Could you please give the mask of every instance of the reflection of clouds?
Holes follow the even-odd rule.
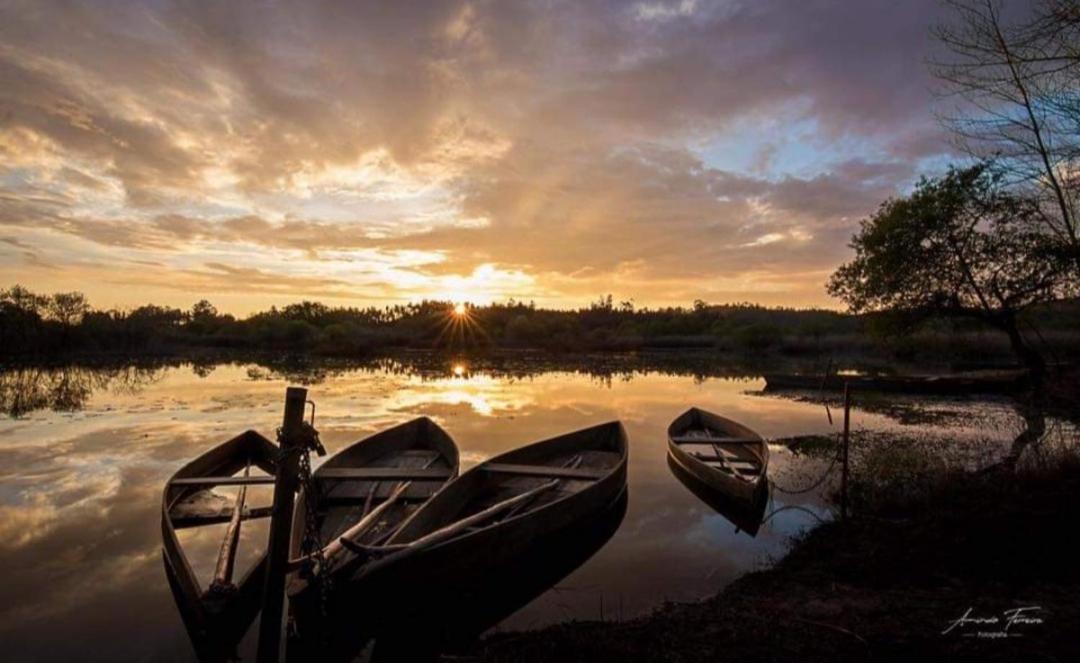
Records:
[[[59,514],[55,506],[47,503],[41,504],[28,502],[20,505],[0,505],[0,550],[21,547],[47,533],[54,525]]]
[[[249,427],[270,435],[280,423],[283,388],[299,375],[319,375],[309,394],[318,404],[317,424],[330,452],[373,432],[421,414],[435,416],[459,444],[463,470],[510,448],[611,419],[622,419],[630,436],[629,507],[618,533],[598,554],[559,585],[576,591],[547,596],[516,614],[507,625],[538,624],[565,617],[597,617],[598,596],[622,597],[626,617],[648,610],[664,599],[694,599],[713,591],[787,547],[787,535],[804,527],[810,517],[794,511],[780,513],[752,540],[706,506],[672,476],[666,462],[666,426],[691,404],[735,418],[771,437],[832,432],[820,404],[757,396],[761,380],[697,378],[690,372],[630,372],[622,379],[602,380],[582,363],[581,370],[535,371],[525,361],[509,373],[469,363],[474,372],[455,377],[444,358],[435,358],[422,378],[410,365],[392,362],[358,368],[322,364],[294,373],[269,373],[260,380],[249,379],[250,364],[221,364],[203,378],[189,366],[162,369],[156,380],[140,389],[96,391],[77,413],[36,411],[21,419],[0,421],[0,570],[0,639],[20,629],[19,646],[38,649],[12,651],[11,660],[39,659],[41,650],[57,653],[53,658],[77,658],[76,643],[99,642],[103,658],[143,660],[169,646],[184,647],[181,625],[164,580],[160,557],[159,504],[163,483],[185,460]],[[799,486],[816,477],[825,463],[773,446],[769,474]],[[218,531],[184,532],[200,577],[208,577],[220,539]],[[247,522],[241,532],[244,565],[263,544],[266,532]],[[791,504],[826,513],[819,494],[775,497],[773,508]],[[855,425],[874,430],[899,426],[884,415],[856,410]],[[132,622],[142,626],[137,634],[129,633]],[[979,404],[958,405],[977,413]]]
[[[22,541],[6,536],[0,548],[0,568],[19,570],[8,575],[0,590],[0,621],[5,629],[41,625],[41,621],[71,612],[85,612],[88,606],[97,606],[103,596],[130,592],[135,603],[145,603],[145,591],[132,591],[136,586],[151,587],[151,568],[158,564],[160,543],[157,521],[161,476],[133,467],[124,470],[114,481],[97,484],[101,492],[84,496],[78,501],[61,508],[48,491],[49,486],[40,486],[25,504],[3,506],[6,517],[21,512],[15,519],[34,528]],[[56,485],[61,495],[78,480],[77,471],[63,476]],[[4,533],[8,534],[9,520],[5,518]]]

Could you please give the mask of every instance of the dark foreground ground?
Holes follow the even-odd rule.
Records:
[[[1080,505],[1080,462],[1070,454],[1041,468],[948,476],[899,509],[894,501],[886,508],[860,503],[860,516],[814,529],[776,567],[744,577],[710,600],[691,604],[669,604],[647,617],[621,623],[575,622],[533,632],[500,634],[487,638],[465,659],[497,662],[712,661],[1080,661],[1080,537],[1076,510]],[[998,623],[964,623],[947,630],[967,612],[970,618],[997,619]],[[1005,611],[1030,607],[1009,627]]]

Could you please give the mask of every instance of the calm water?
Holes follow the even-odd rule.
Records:
[[[557,367],[522,358],[505,365],[425,356],[361,366],[319,364],[286,370],[241,363],[95,369],[25,369],[0,372],[0,501],[0,642],[5,660],[192,660],[193,654],[164,577],[160,548],[159,512],[162,483],[187,459],[245,429],[254,428],[271,438],[280,418],[285,385],[305,382],[318,406],[317,426],[330,453],[381,428],[425,414],[437,420],[459,444],[463,470],[505,449],[603,421],[622,419],[630,435],[629,502],[615,535],[579,568],[497,626],[502,629],[522,629],[573,618],[630,618],[669,600],[693,600],[713,593],[739,576],[783,555],[790,536],[832,515],[819,489],[794,496],[774,490],[769,512],[779,509],[752,538],[697,498],[672,475],[665,458],[665,429],[670,420],[693,404],[744,422],[769,438],[837,431],[840,421],[830,424],[822,405],[761,395],[763,381],[735,370],[609,365],[610,360],[565,360]],[[928,419],[870,405],[853,412],[853,426],[871,431],[901,427],[913,431],[946,425],[973,440],[1009,440],[1021,426],[1006,402],[936,402],[927,409],[940,415]],[[771,446],[770,478],[780,487],[797,488],[813,482],[830,463]],[[190,558],[207,551],[209,560],[195,568],[206,579],[221,532],[187,535]],[[242,531],[247,560],[260,546],[266,531],[254,521]]]

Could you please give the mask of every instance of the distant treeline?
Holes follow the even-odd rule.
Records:
[[[391,348],[521,348],[567,351],[625,351],[643,349],[709,349],[734,352],[777,352],[790,354],[889,353],[896,356],[947,354],[956,358],[1008,355],[1004,341],[969,321],[944,321],[901,335],[885,316],[857,316],[828,310],[771,308],[748,304],[711,305],[697,300],[692,307],[636,308],[629,302],[617,304],[609,295],[578,310],[553,310],[513,301],[456,310],[451,302],[430,301],[377,308],[333,307],[306,301],[257,313],[243,319],[220,313],[204,299],[187,310],[150,304],[126,311],[93,309],[81,293],[36,294],[18,285],[0,292],[0,344],[8,356],[52,356],[74,353],[165,353],[197,348],[282,351],[337,356],[356,356]],[[1080,302],[1066,302],[1037,312],[1039,342],[1051,345],[1051,352],[1080,349]]]

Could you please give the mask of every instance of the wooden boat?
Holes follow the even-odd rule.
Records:
[[[769,457],[768,446],[760,435],[741,424],[697,408],[691,408],[672,422],[668,429],[668,446],[670,455],[690,473],[709,486],[736,499],[751,501],[765,480]]]
[[[474,654],[475,643],[487,632],[551,589],[586,562],[612,538],[623,521],[628,503],[627,493],[624,489],[613,504],[603,510],[536,539],[524,553],[501,567],[486,567],[464,576],[446,577],[443,583],[420,596],[414,594],[408,605],[409,611],[377,635],[372,661],[427,661],[450,660]],[[417,637],[417,624],[428,625],[422,637]]]
[[[421,417],[370,436],[345,448],[330,458],[313,473],[313,481],[319,493],[310,496],[303,491],[297,497],[292,526],[291,557],[298,561],[311,553],[301,548],[307,531],[309,513],[316,513],[315,529],[329,573],[333,574],[356,556],[350,547],[379,544],[389,538],[410,515],[458,474],[459,454],[453,439],[430,418]],[[293,587],[307,584],[303,578],[295,578]]]
[[[163,492],[161,522],[166,573],[180,612],[201,660],[226,660],[259,611],[265,572],[265,558],[261,557],[235,582],[233,576],[241,525],[243,521],[270,516],[270,507],[250,507],[246,501],[248,485],[273,485],[278,446],[256,432],[249,430],[201,455],[184,466],[170,478]],[[207,586],[200,582],[181,545],[178,529],[227,523],[212,579]],[[212,490],[217,486],[238,486],[235,498],[230,500]]]
[[[912,375],[896,376],[884,375],[874,376],[870,375],[772,374],[765,375],[765,391],[799,390],[828,391],[842,391],[846,382],[851,390],[940,395],[989,394],[1011,394],[1024,391],[1028,385],[1025,370],[1003,370],[998,371],[975,371],[967,373],[940,375]]]
[[[687,470],[669,452],[668,457],[669,468],[678,481],[684,485],[692,494],[735,526],[737,532],[741,531],[755,538],[764,519],[769,500],[769,492],[767,482],[762,482],[750,500],[733,498],[725,492],[707,484]]]
[[[345,621],[357,628],[376,630],[393,622],[403,604],[404,610],[450,578],[459,581],[520,560],[540,538],[605,510],[621,495],[626,485],[627,436],[620,422],[611,422],[542,441],[499,455],[466,472],[435,495],[402,524],[382,545],[352,546],[358,556],[336,573],[330,605],[325,611],[320,598],[306,583],[293,583],[290,589],[294,620],[302,639],[318,632],[347,633]],[[330,658],[350,655],[339,651]],[[330,623],[321,618],[323,614],[331,615]],[[340,647],[330,642],[330,651]]]

